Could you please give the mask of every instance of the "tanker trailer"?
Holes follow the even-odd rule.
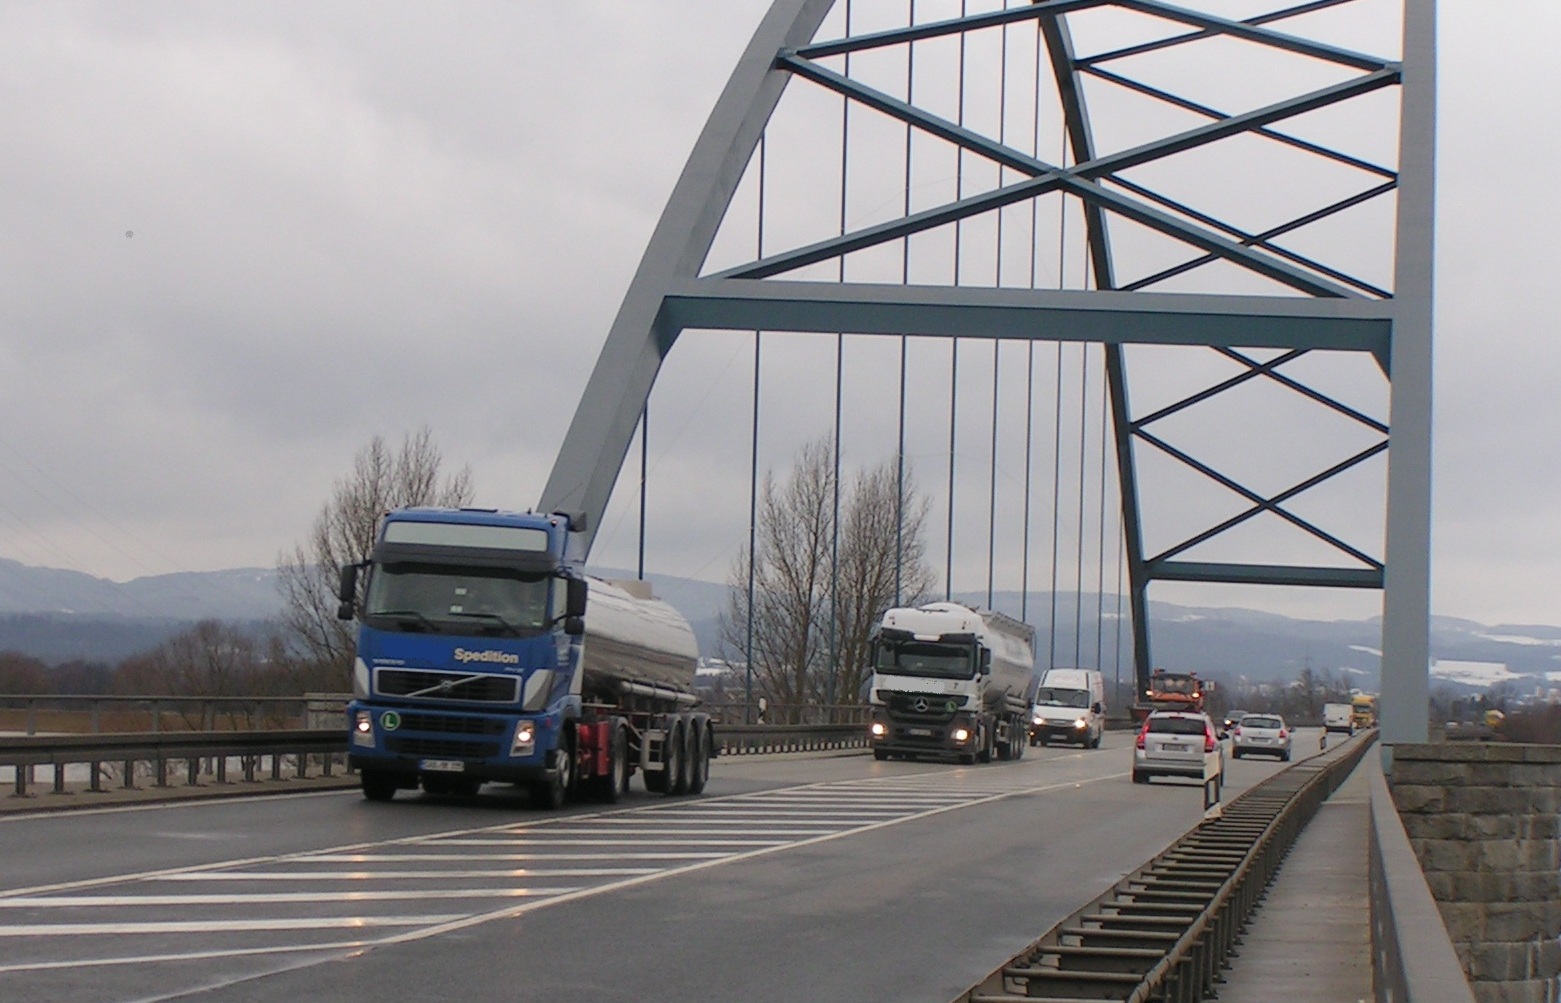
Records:
[[[551,809],[578,795],[614,802],[626,791],[632,774],[643,771],[647,789],[664,794],[700,793],[716,746],[709,716],[698,711],[693,682],[698,650],[689,624],[671,607],[650,597],[643,583],[612,583],[584,576],[573,536],[584,530],[581,516],[467,509],[408,508],[386,514],[369,561],[342,569],[339,617],[359,620],[351,702],[348,707],[350,765],[359,771],[365,798],[384,802],[405,788],[446,795],[474,795],[486,781],[515,783],[529,788],[534,803]],[[361,605],[357,599],[359,578],[366,575]]]
[[[1029,703],[1036,686],[1033,651],[1034,631],[1029,625],[998,612],[940,601],[915,608],[888,609],[873,635],[871,649],[873,675],[869,687],[871,713],[868,736],[876,759],[952,756],[963,764],[1021,757],[1027,744]]]

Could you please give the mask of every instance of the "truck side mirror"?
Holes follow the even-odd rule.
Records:
[[[1100,702],[1095,702],[1091,707],[1091,712],[1098,715],[1105,713],[1103,706]]]
[[[584,579],[571,577],[566,580],[566,608],[565,615],[569,618],[582,618],[586,611],[588,592],[588,584]],[[583,624],[580,631],[583,632]]]
[[[567,636],[576,637],[582,636],[585,632],[585,624],[583,618],[579,616],[567,616],[564,621],[564,632]]]
[[[979,668],[980,674],[985,675],[990,674],[991,654],[990,650],[982,650],[980,655]]]
[[[339,620],[352,620],[355,614],[355,603],[359,566],[354,563],[341,567],[338,595],[339,603],[337,614]]]

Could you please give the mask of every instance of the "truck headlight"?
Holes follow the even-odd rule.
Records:
[[[371,712],[366,710],[358,710],[355,714],[352,729],[352,744],[374,746],[373,721]]]
[[[1032,714],[1032,724],[1039,725],[1046,723],[1044,717],[1040,714]]]
[[[1082,729],[1087,727],[1087,720],[1083,717],[1074,720],[1073,725],[1074,729]]]
[[[874,738],[884,738],[887,734],[887,727],[883,722],[875,721],[870,724],[870,735]]]
[[[970,736],[969,730],[963,727],[954,729],[952,733],[952,737],[955,742],[960,743],[966,742]]]
[[[534,722],[523,720],[517,724],[512,745],[511,756],[519,757],[532,755],[535,748],[535,726]]]

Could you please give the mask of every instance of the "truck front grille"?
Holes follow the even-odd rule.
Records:
[[[949,722],[965,701],[965,697],[934,694],[892,693],[887,695],[887,707],[894,720],[925,722]]]
[[[484,673],[466,673],[390,668],[376,669],[375,692],[384,696],[415,696],[419,699],[511,704],[518,703],[520,678],[516,675]]]
[[[392,753],[412,756],[469,759],[487,759],[499,756],[500,743],[450,739],[398,736],[385,739],[386,748]]]
[[[410,732],[422,732],[440,734],[502,735],[509,729],[507,723],[501,719],[482,717],[407,712],[401,714],[401,728]]]

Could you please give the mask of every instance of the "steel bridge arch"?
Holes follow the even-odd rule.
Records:
[[[1383,590],[1383,728],[1386,742],[1424,740],[1428,663],[1435,0],[1403,0],[1403,55],[1390,61],[1269,29],[1268,24],[1354,0],[1320,0],[1235,22],[1153,0],[1049,0],[832,42],[814,40],[838,0],[775,0],[741,57],[685,164],[612,325],[540,499],[541,509],[585,514],[588,552],[662,363],[686,328],[1001,338],[1102,343],[1105,353],[1132,615],[1134,664],[1141,690],[1151,668],[1146,591],[1153,581],[1304,585]],[[1322,264],[1279,251],[1269,238],[1199,219],[1188,207],[1107,187],[1122,169],[1238,133],[1264,131],[1295,115],[1389,86],[1399,88],[1399,163],[1365,199],[1392,189],[1397,194],[1393,290],[1378,289]],[[787,85],[798,75],[1021,174],[1020,182],[711,275],[701,273],[732,200]],[[1214,347],[1249,370],[1240,378],[1287,379],[1275,371],[1291,357],[1316,349],[1369,353],[1389,378],[1389,423],[1375,422],[1337,402],[1325,403],[1381,432],[1380,443],[1276,496],[1254,492],[1155,437],[1146,426],[1163,415],[1132,415],[1122,347],[1133,343]],[[1071,13],[1112,5],[1186,25],[1190,37],[1219,33],[1319,59],[1355,71],[1348,79],[1242,115],[1203,111],[1213,121],[1158,143],[1099,155],[1080,80],[1102,61],[1076,55],[1066,17]],[[1074,166],[1051,165],[835,73],[818,61],[845,53],[1032,19],[1039,25],[1060,101]],[[1093,289],[1061,290],[764,281],[772,276],[1058,190],[1083,202]],[[1286,287],[1286,296],[1167,293],[1119,290],[1108,222],[1113,215],[1173,236],[1211,259],[1231,262]],[[1147,443],[1249,500],[1249,512],[1157,555],[1145,554],[1134,446]],[[1288,498],[1385,450],[1388,458],[1385,548],[1380,560],[1285,510]],[[1278,514],[1346,555],[1355,567],[1185,561],[1176,554],[1261,512]],[[1237,350],[1285,349],[1279,361],[1257,362]]]

